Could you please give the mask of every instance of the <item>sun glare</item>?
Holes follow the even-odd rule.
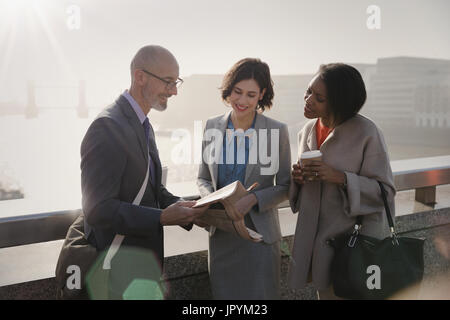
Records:
[[[35,5],[34,4],[39,1],[33,0],[0,0],[1,8],[9,13],[16,13],[27,8],[29,6]]]
[[[49,43],[52,49],[48,54],[53,55],[57,64],[65,74],[71,74],[73,71],[67,61],[64,51],[59,42],[59,40],[55,35],[52,25],[54,22],[54,12],[55,8],[54,4],[59,3],[55,0],[0,0],[0,70],[2,70],[2,75],[0,75],[0,83],[5,80],[4,74],[9,67],[10,61],[16,50],[25,50],[31,46],[36,45],[34,40],[38,37]],[[23,39],[24,34],[32,40],[22,43],[18,39],[19,33]]]

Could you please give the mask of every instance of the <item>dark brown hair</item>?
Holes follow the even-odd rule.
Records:
[[[274,95],[273,86],[273,82],[271,78],[269,66],[264,62],[259,59],[253,58],[246,58],[239,61],[228,71],[223,80],[221,91],[224,102],[230,95],[235,85],[242,80],[253,79],[255,80],[260,88],[261,91],[266,88],[263,98],[259,101],[257,109],[261,109],[263,111],[271,108]]]
[[[327,99],[333,121],[335,126],[344,122],[357,114],[365,103],[367,95],[365,85],[361,75],[357,69],[349,65],[341,63],[331,63],[327,64],[321,65],[317,73],[324,82],[327,90]]]

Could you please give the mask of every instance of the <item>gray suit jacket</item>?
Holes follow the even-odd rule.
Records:
[[[162,209],[179,200],[179,198],[169,193],[161,183],[161,176],[162,170],[157,148],[155,142],[153,129],[150,130],[149,151],[157,169],[155,173],[156,179],[155,187],[150,183],[150,179],[140,205],[132,204],[143,182],[147,170],[148,158],[147,146],[143,127],[127,99],[121,95],[115,102],[100,113],[90,126],[82,142],[81,149],[81,172],[82,206],[85,217],[85,230],[88,241],[100,250],[107,248],[117,233],[125,236],[122,245],[150,249],[156,256],[162,265],[164,255],[163,246],[163,228],[160,222],[160,216]]]
[[[257,113],[255,124],[256,143],[250,143],[250,155],[254,151],[258,152],[257,162],[247,164],[244,187],[249,188],[253,183],[258,182],[258,186],[254,191],[258,201],[257,209],[252,209],[249,213],[257,231],[263,236],[264,242],[271,244],[281,239],[281,235],[277,205],[288,198],[288,190],[290,182],[290,169],[291,163],[289,137],[287,125]],[[204,138],[202,145],[202,161],[200,165],[197,183],[202,197],[217,190],[218,172],[218,161],[204,161],[221,154],[223,146],[222,140],[214,144],[214,140],[208,141]],[[222,138],[225,133],[230,113],[209,119],[206,124],[205,131],[212,129],[222,133]],[[264,157],[260,157],[261,152],[274,160],[269,163]],[[271,134],[275,134],[275,132],[279,133],[277,139],[271,139]],[[275,154],[271,154],[272,148]],[[267,144],[262,142],[266,140]]]

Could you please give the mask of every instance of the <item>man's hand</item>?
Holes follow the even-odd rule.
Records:
[[[196,201],[180,201],[171,205],[162,211],[160,218],[160,223],[163,225],[176,225],[185,226],[193,222],[197,218],[205,213],[209,206],[204,206],[197,208],[192,208],[193,205],[195,205]]]

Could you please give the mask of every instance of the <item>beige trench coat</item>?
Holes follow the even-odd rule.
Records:
[[[379,128],[369,119],[360,115],[356,115],[334,129],[323,143],[320,149],[323,155],[323,161],[335,169],[345,172],[347,179],[347,187],[327,182],[308,182],[301,186],[291,181],[289,195],[291,208],[294,213],[299,212],[296,229],[289,272],[289,285],[294,288],[302,288],[308,283],[308,275],[311,267],[313,286],[318,289],[325,289],[331,284],[330,273],[330,267],[334,252],[333,248],[327,243],[329,239],[352,230],[357,216],[362,214],[363,218],[361,233],[378,238],[383,238],[389,235],[389,229],[379,186],[377,180],[383,183],[386,189],[388,201],[392,214],[395,215],[394,204],[395,189],[387,150],[383,136]],[[299,154],[306,151],[317,150],[316,132],[315,127],[317,118],[307,122],[303,129],[298,133]]]

